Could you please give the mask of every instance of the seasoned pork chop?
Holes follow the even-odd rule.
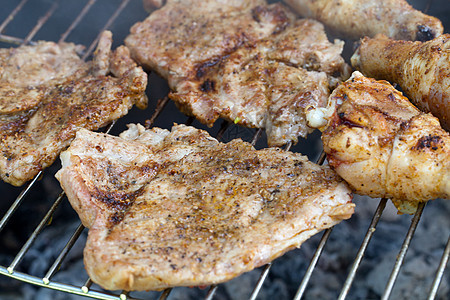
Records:
[[[298,20],[281,4],[268,5],[263,1],[200,1],[186,1],[168,1],[166,5],[154,12],[143,22],[135,24],[125,42],[138,62],[154,70],[167,79],[172,90],[169,96],[184,113],[194,116],[203,123],[211,127],[219,117],[238,124],[254,128],[266,128],[269,146],[280,146],[290,141],[297,142],[298,136],[304,137],[314,129],[306,125],[305,110],[308,106],[325,107],[331,88],[349,76],[349,69],[341,56],[343,42],[330,43],[321,24],[312,20]]]
[[[365,77],[360,72],[355,72],[351,79],[337,87],[330,97],[331,101],[341,103],[336,110],[322,136],[325,151],[330,164],[350,185],[357,193],[374,197],[391,198],[398,209],[404,213],[414,213],[419,202],[440,198],[450,198],[450,134],[440,127],[438,119],[429,114],[422,113],[391,85],[385,81],[378,81]]]
[[[123,46],[111,52],[111,32],[105,32],[102,36],[92,62],[85,62],[76,54],[79,47],[69,43],[40,42],[35,46],[23,46],[13,49],[0,49],[0,177],[5,181],[18,186],[33,178],[38,172],[52,164],[62,150],[66,148],[79,128],[97,129],[122,116],[135,104],[142,108],[146,107],[147,99],[145,93],[147,74],[131,60],[128,49]]]
[[[16,48],[0,48],[0,82],[2,86],[7,83],[18,88],[36,87],[53,80],[57,80],[61,81],[75,73],[83,73],[88,71],[89,65],[80,59],[79,55],[83,50],[83,46],[70,43],[58,43],[43,41],[38,41],[36,45],[32,46],[23,46]]]
[[[80,130],[68,150],[61,154],[63,167],[56,175],[74,208],[89,231],[84,253],[85,266],[91,279],[106,289],[145,290],[157,290],[172,286],[195,286],[222,282],[258,267],[301,245],[303,241],[324,228],[328,228],[351,216],[354,210],[349,188],[330,168],[313,164],[302,155],[271,148],[257,151],[248,143],[238,140],[223,144],[212,138],[204,131],[182,125],[175,126],[171,132],[157,128],[145,131],[141,125],[130,125],[129,129],[117,137]]]
[[[267,6],[264,0],[233,0],[229,1],[213,0],[202,1],[196,0],[173,0],[168,2],[161,8],[154,12],[142,22],[137,23],[131,28],[131,32],[125,41],[135,59],[146,67],[156,70],[161,76],[168,79],[171,88],[175,88],[181,79],[195,76],[202,63],[213,63],[222,57],[233,52],[242,45],[246,43],[251,44],[285,28],[289,22],[295,18],[292,14],[286,14],[285,10],[279,5]]]

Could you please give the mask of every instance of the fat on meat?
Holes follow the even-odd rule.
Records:
[[[147,81],[147,74],[131,59],[128,48],[121,46],[114,51],[111,50],[112,36],[111,32],[105,31],[102,35],[92,61],[84,62],[79,55],[83,47],[69,43],[58,43],[41,41],[34,45],[24,45],[17,48],[0,49],[0,179],[18,187],[31,179],[40,171],[52,164],[62,150],[66,148],[80,128],[95,130],[126,114],[134,104],[141,108],[145,108],[147,103],[145,92]]]
[[[337,87],[330,96],[330,101],[336,102],[336,108],[322,135],[323,147],[330,165],[345,179],[356,193],[373,197],[391,198],[394,204],[400,212],[410,214],[415,212],[419,203],[437,198],[450,198],[450,134],[441,127],[437,118],[428,113],[424,113],[419,110],[387,81],[378,81],[364,76],[356,70],[351,78]]]
[[[170,97],[183,113],[194,116],[201,122],[211,127],[218,118],[253,128],[266,128],[269,146],[281,146],[289,142],[297,143],[299,136],[304,137],[315,129],[306,122],[305,111],[307,107],[325,107],[331,89],[350,76],[350,69],[341,56],[344,43],[338,40],[329,42],[322,23],[312,20],[298,20],[286,7],[279,3],[269,5],[264,1],[191,1],[169,1],[160,9],[155,11],[145,20],[134,25],[125,41],[135,59],[142,65],[155,71],[167,80],[171,89]]]
[[[117,137],[81,129],[68,149],[61,154],[62,167],[56,175],[74,208],[89,231],[84,251],[85,267],[91,279],[102,287],[112,290],[160,290],[168,287],[209,285],[226,281],[271,261],[286,252],[299,246],[312,235],[350,217],[354,211],[350,188],[330,167],[315,165],[304,156],[274,148],[255,150],[250,144],[238,139],[227,143],[220,143],[202,130],[183,125],[175,125],[171,131],[159,128],[147,129],[140,125],[130,124],[129,129]]]

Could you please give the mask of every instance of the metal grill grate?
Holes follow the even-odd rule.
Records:
[[[17,270],[24,257],[41,232],[48,226],[54,214],[64,199],[64,193],[61,193],[52,204],[20,250],[8,266],[0,266],[0,274],[31,284],[73,294],[99,299],[134,299],[131,293],[124,291],[116,293],[106,291],[92,287],[92,282],[88,277],[84,284],[77,286],[62,282],[52,281],[53,277],[59,270],[71,249],[84,231],[84,227],[80,224],[74,232],[52,264],[48,266],[46,274],[42,277],[34,276]],[[24,16],[19,17],[29,4],[29,0],[21,0],[3,20],[0,26],[0,42],[10,45],[32,44],[36,36],[52,17],[57,16],[62,5],[59,1],[42,1],[47,7],[35,24],[23,38],[5,33],[13,21],[18,18],[22,20]],[[339,295],[339,299],[346,299],[352,286],[369,244],[387,203],[387,199],[381,199],[354,260],[349,269],[348,275]],[[422,204],[414,216],[401,248],[393,265],[391,274],[387,282],[382,299],[389,299],[412,239],[426,204]],[[108,6],[114,6],[104,24],[99,27],[96,38],[89,45],[82,58],[85,59],[90,56],[98,40],[99,34],[102,30],[111,29],[115,22],[129,6],[140,7],[140,1],[124,0],[108,2]],[[312,275],[333,229],[329,229],[324,232],[308,267],[299,283],[294,299],[302,299]],[[85,19],[95,9],[100,10],[105,3],[97,3],[97,0],[86,0],[65,31],[61,33],[59,41],[65,41],[81,25],[93,21]],[[47,175],[40,172],[20,193],[0,221],[0,233],[8,223],[41,177]],[[447,242],[431,287],[424,287],[429,289],[428,299],[435,299],[440,284],[442,280],[450,253],[450,242]],[[146,127],[152,127],[160,114],[168,110],[171,115],[174,111],[166,108],[169,102],[166,96],[156,103],[151,115],[147,112],[150,118],[145,121]],[[257,299],[274,262],[252,272],[260,272],[259,278],[254,287],[249,299]],[[230,127],[236,126],[223,121],[215,136],[220,140]],[[212,299],[220,286],[212,285],[206,293],[205,299]],[[254,146],[263,135],[262,130],[253,131],[251,141]],[[169,297],[172,289],[167,289],[159,294],[159,299],[165,299]],[[318,160],[318,164],[323,164],[326,156],[322,153]],[[194,118],[189,118],[184,122],[189,125],[195,122]],[[122,26],[124,31],[126,35],[129,26]],[[109,132],[112,128],[114,123],[105,130]],[[289,150],[292,146],[288,144],[284,149]],[[431,1],[427,1],[427,7],[431,6]],[[128,119],[129,122],[138,122],[133,119]]]

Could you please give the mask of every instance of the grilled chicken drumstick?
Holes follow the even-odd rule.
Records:
[[[366,76],[388,80],[399,85],[407,97],[417,106],[425,112],[430,112],[439,118],[444,129],[450,130],[450,34],[445,34],[427,42],[398,41],[390,39],[382,35],[378,35],[374,38],[365,38],[361,40],[361,44],[351,59],[352,65]]]
[[[284,0],[290,5],[302,16],[319,20],[332,30],[337,32],[348,38],[357,39],[367,36],[373,36],[379,33],[385,34],[395,39],[410,40],[429,40],[443,33],[443,27],[440,21],[436,18],[422,13],[411,6],[404,0],[381,0],[376,1],[370,0]]]
[[[357,193],[374,197],[391,198],[401,213],[414,213],[419,202],[437,198],[450,198],[450,134],[440,127],[438,119],[417,109],[398,91],[386,81],[378,81],[364,77],[361,73],[356,71],[349,80],[337,87],[330,97],[330,101],[336,102],[338,106],[322,135],[323,144],[329,163],[351,186]]]

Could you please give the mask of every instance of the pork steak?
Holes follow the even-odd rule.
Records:
[[[84,253],[85,268],[93,281],[106,289],[143,290],[158,290],[174,286],[192,286],[213,284],[223,282],[271,261],[287,251],[298,247],[313,234],[349,218],[354,211],[350,189],[329,167],[313,164],[304,156],[274,148],[255,150],[250,144],[237,139],[225,144],[217,141],[204,131],[183,125],[174,126],[171,131],[156,128],[149,130],[133,123],[120,137],[80,130],[68,150],[61,154],[63,167],[56,175],[74,208],[89,231]]]

